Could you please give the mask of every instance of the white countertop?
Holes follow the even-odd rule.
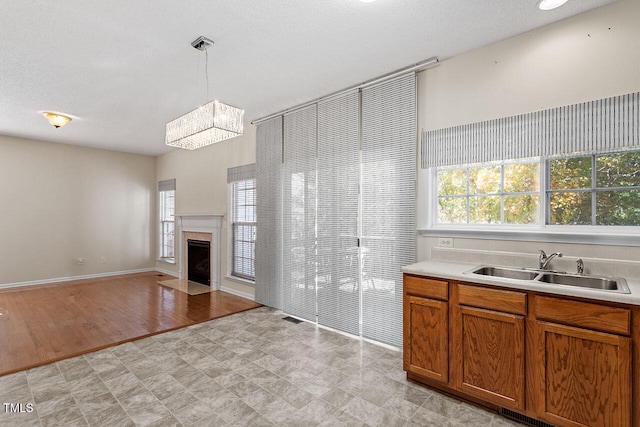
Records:
[[[640,279],[625,278],[631,293],[625,294],[572,286],[552,284],[536,281],[520,280],[463,273],[482,264],[459,263],[440,261],[423,261],[401,268],[404,273],[477,283],[498,286],[508,288],[526,290],[566,296],[571,296],[611,302],[616,302],[635,305],[640,305]],[[506,265],[502,267],[510,267]]]

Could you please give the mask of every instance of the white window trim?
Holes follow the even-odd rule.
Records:
[[[228,210],[227,233],[227,273],[225,276],[226,279],[253,286],[255,285],[255,276],[253,280],[245,277],[237,276],[233,274],[233,253],[234,249],[233,244],[233,202],[234,204],[233,195],[233,186],[234,182],[228,182],[227,201]]]
[[[177,249],[176,244],[176,234],[175,207],[175,197],[176,193],[175,184],[174,180],[174,187],[172,191],[174,192],[174,253],[174,257],[162,257],[162,244],[163,246],[162,237],[163,233],[162,224],[161,205],[160,194],[164,191],[159,189],[158,188],[157,196],[158,200],[157,207],[158,221],[157,225],[158,229],[157,250],[157,261],[168,264],[176,265],[175,253]]]
[[[582,226],[562,225],[545,225],[546,188],[547,184],[546,162],[549,158],[543,157],[539,160],[541,164],[540,189],[540,224],[531,225],[477,224],[437,224],[436,220],[437,210],[437,168],[418,169],[418,179],[417,230],[421,236],[430,237],[452,237],[495,240],[505,240],[586,244],[621,246],[640,246],[640,226],[602,226],[586,225]]]

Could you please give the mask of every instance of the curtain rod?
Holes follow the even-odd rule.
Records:
[[[361,89],[393,78],[408,72],[422,70],[438,63],[439,61],[438,57],[433,57],[410,66],[397,70],[376,78],[364,82],[315,99],[311,101],[298,105],[258,119],[251,122],[251,124],[256,125],[273,118],[279,116],[301,109],[319,102],[325,100],[335,97],[352,90],[357,89]]]

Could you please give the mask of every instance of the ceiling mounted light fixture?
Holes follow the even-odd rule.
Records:
[[[59,128],[64,126],[72,120],[69,116],[63,114],[51,112],[44,112],[42,113],[47,121],[56,128]]]
[[[241,135],[243,131],[243,122],[244,110],[214,100],[166,124],[166,136],[165,141],[166,145],[184,149],[193,150]],[[202,36],[190,43],[195,48],[206,53],[205,72],[207,84],[207,98],[208,96],[208,58],[207,49],[215,43],[206,37]]]
[[[565,4],[568,0],[540,0],[538,3],[538,9],[546,11],[555,9]]]

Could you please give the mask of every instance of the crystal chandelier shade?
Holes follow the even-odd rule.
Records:
[[[244,110],[214,100],[166,124],[166,145],[191,150],[197,149],[215,143],[241,135],[243,131],[243,122]]]
[[[214,100],[166,124],[166,132],[165,141],[166,145],[184,149],[193,150],[241,135],[243,131],[243,122],[244,110]],[[206,55],[205,72],[207,80],[207,96],[208,94],[208,58],[207,49],[215,43],[203,35],[191,42],[191,46],[200,51],[204,51]]]

